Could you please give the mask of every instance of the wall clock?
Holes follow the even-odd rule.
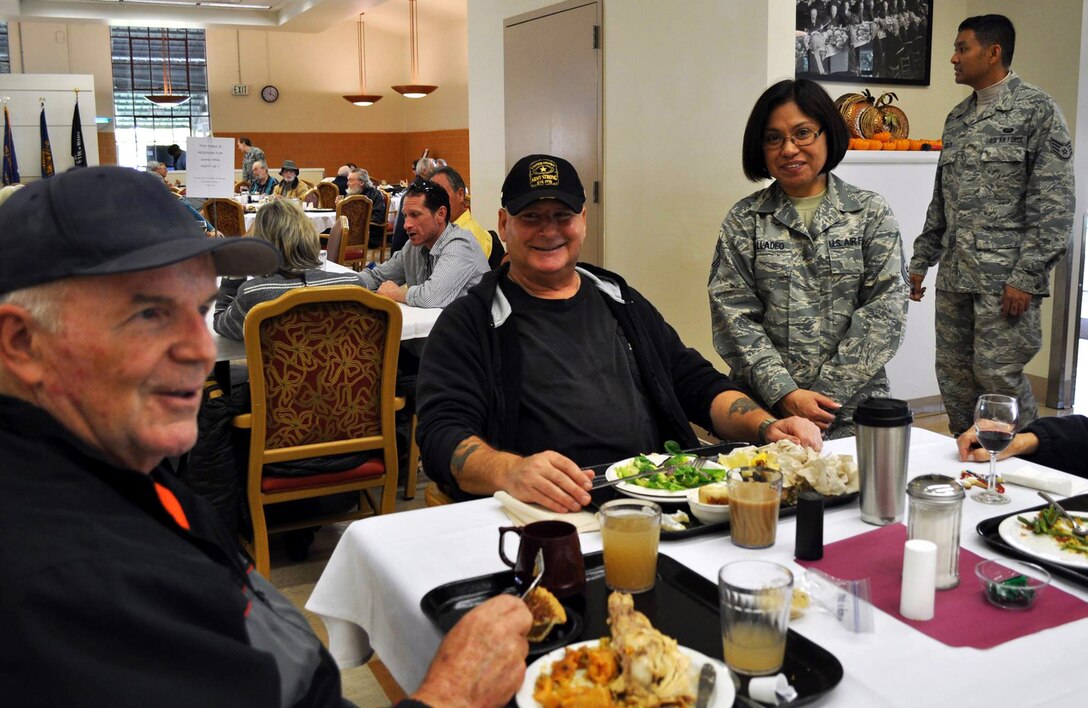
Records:
[[[261,98],[265,101],[269,103],[275,102],[279,97],[279,91],[274,85],[267,85],[261,89]]]

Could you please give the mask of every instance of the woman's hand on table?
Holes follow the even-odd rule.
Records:
[[[990,453],[979,445],[976,431],[972,428],[960,434],[957,440],[960,461],[987,462],[990,458]],[[1039,450],[1039,439],[1033,432],[1016,434],[1011,443],[1002,451],[998,454],[997,459],[1002,460],[1012,456],[1029,455]]]
[[[816,424],[804,417],[798,416],[792,416],[774,422],[767,427],[763,437],[769,443],[786,439],[819,452],[822,448],[823,441],[820,429]]]
[[[528,648],[527,634],[532,623],[532,617],[525,603],[513,595],[499,595],[474,608],[453,627],[439,648],[423,682],[412,698],[432,706],[452,707],[505,706],[524,681]]]
[[[815,391],[803,389],[796,389],[785,395],[779,402],[778,407],[784,412],[794,416],[800,416],[811,421],[822,430],[826,430],[835,419],[834,411],[840,408],[841,404],[826,396]]]
[[[553,511],[562,513],[579,511],[591,501],[589,493],[594,475],[592,471],[584,470],[571,460],[558,452],[545,451],[521,459],[519,463],[508,470],[502,489],[520,501],[539,504]]]

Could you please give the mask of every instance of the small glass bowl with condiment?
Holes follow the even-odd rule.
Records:
[[[975,570],[984,594],[991,604],[1003,609],[1022,610],[1030,609],[1050,582],[1051,577],[1048,571],[1036,564],[1010,559],[993,560],[982,560],[976,565]]]

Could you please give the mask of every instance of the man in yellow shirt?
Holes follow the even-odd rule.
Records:
[[[288,198],[302,199],[306,192],[313,186],[308,182],[299,178],[299,170],[295,162],[291,160],[285,160],[280,171],[281,178],[278,183],[273,189],[273,194]]]
[[[435,171],[430,180],[441,187],[449,194],[451,223],[472,233],[479,244],[486,260],[489,259],[492,251],[492,238],[488,231],[473,218],[467,204],[467,192],[465,184],[462,178],[454,168],[446,166]]]

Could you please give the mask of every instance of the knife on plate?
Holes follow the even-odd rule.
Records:
[[[707,708],[710,699],[713,693],[717,672],[711,663],[705,663],[700,671],[695,708]]]

